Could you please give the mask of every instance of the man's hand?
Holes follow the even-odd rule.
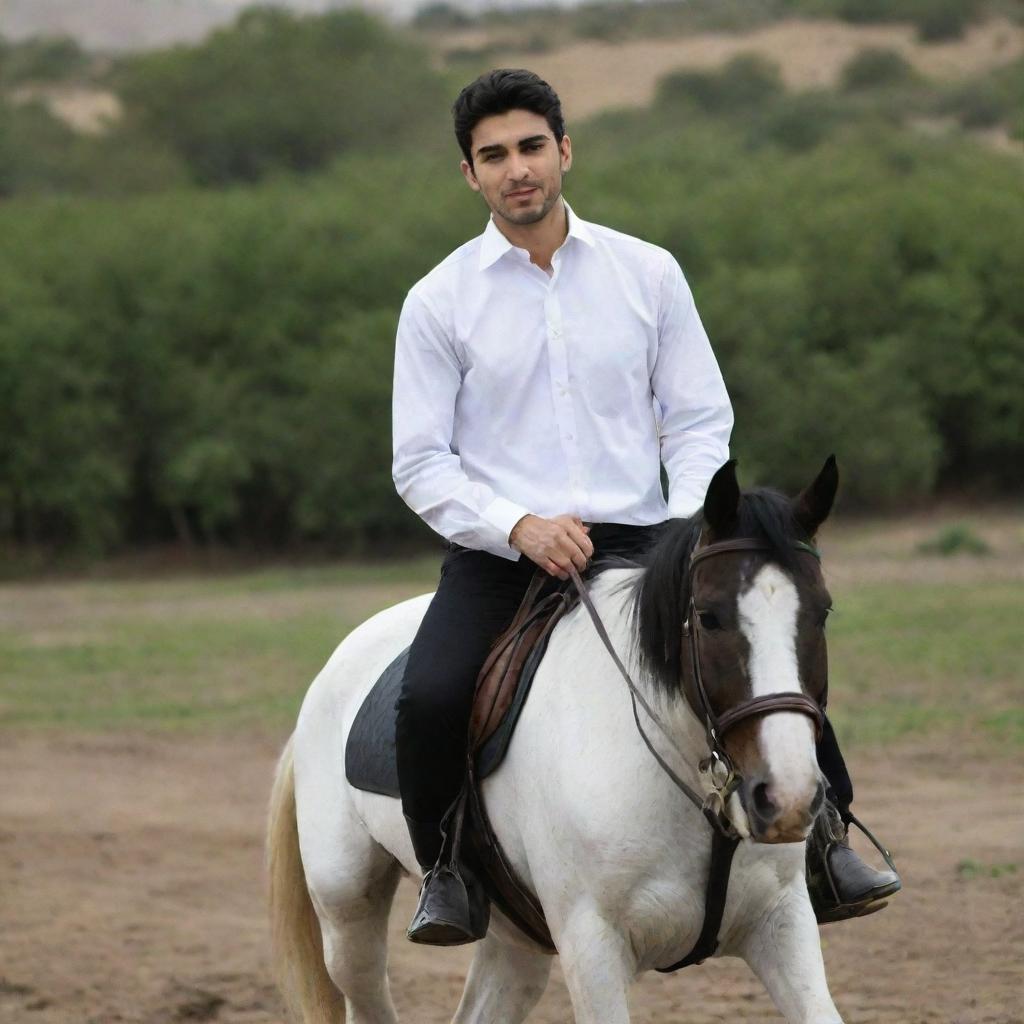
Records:
[[[595,550],[588,536],[589,528],[577,517],[566,514],[547,519],[530,514],[519,520],[509,535],[509,544],[550,574],[564,580],[569,579],[569,568],[574,565],[581,573]]]

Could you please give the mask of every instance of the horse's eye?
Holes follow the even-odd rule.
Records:
[[[716,614],[710,611],[702,611],[698,613],[700,621],[702,627],[708,630],[717,630],[722,628],[719,620]]]

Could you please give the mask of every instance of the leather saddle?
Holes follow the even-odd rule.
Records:
[[[541,596],[552,578],[537,570],[510,625],[495,641],[478,676],[469,725],[466,783],[446,822],[446,854],[466,860],[481,880],[490,898],[511,921],[548,951],[556,951],[538,900],[516,877],[495,836],[480,791],[480,784],[502,763],[534,677],[555,626],[579,598],[568,582]],[[346,778],[355,788],[400,798],[395,747],[396,704],[409,655],[408,647],[383,672],[357,712],[345,747]]]

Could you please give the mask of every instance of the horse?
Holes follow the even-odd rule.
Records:
[[[504,761],[481,788],[493,827],[515,872],[540,900],[563,970],[577,1024],[629,1024],[628,988],[643,973],[675,962],[693,948],[704,922],[712,831],[704,814],[682,795],[659,759],[689,785],[710,792],[699,763],[718,740],[706,717],[748,707],[718,747],[738,778],[724,795],[723,812],[739,835],[715,955],[745,959],[788,1023],[842,1024],[826,982],[817,925],[805,883],[805,840],[822,801],[823,781],[815,756],[815,720],[800,704],[823,704],[828,676],[824,624],[831,602],[811,545],[834,500],[839,475],[832,458],[794,500],[770,489],[739,490],[733,461],[714,474],[702,510],[688,520],[670,520],[640,564],[614,564],[592,579],[588,594],[647,708],[656,718],[657,758],[643,741],[623,679],[582,606],[564,615],[552,634]],[[421,877],[398,799],[350,787],[344,772],[346,737],[361,702],[385,667],[410,643],[432,595],[426,594],[388,608],[363,623],[342,642],[311,685],[278,764],[271,797],[267,844],[275,957],[281,991],[306,1024],[394,1024],[397,1018],[387,979],[387,921],[399,878]],[[526,1019],[545,989],[553,959],[495,910],[486,937],[478,942],[453,1024],[516,1024]]]

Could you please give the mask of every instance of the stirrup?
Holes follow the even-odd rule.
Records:
[[[853,824],[865,835],[882,857],[893,876],[892,881],[868,891],[864,898],[851,902],[842,900],[831,862],[831,853],[841,845],[845,845],[850,855],[860,859],[846,841],[848,836],[848,825],[842,821],[837,809],[829,803],[822,812],[822,819],[814,829],[820,834],[812,836],[813,856],[818,863],[816,872],[808,874],[809,889],[818,924],[830,923],[870,915],[888,906],[887,899],[903,887],[891,854],[856,816],[848,811],[849,823]],[[821,875],[827,885],[827,891],[823,891]]]

